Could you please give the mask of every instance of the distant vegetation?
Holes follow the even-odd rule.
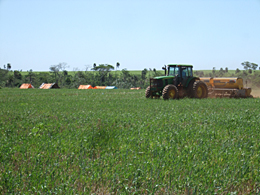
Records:
[[[49,72],[33,72],[33,70],[28,71],[24,72],[17,70],[11,70],[11,64],[4,65],[3,69],[0,68],[0,87],[19,87],[23,83],[32,83],[35,87],[39,87],[43,83],[52,83],[56,82],[61,88],[76,88],[82,84],[89,84],[93,86],[116,86],[119,88],[126,88],[137,87],[146,88],[149,84],[149,78],[152,77],[163,75],[165,71],[153,69],[147,69],[136,71],[130,71],[123,69],[119,71],[120,63],[116,63],[116,69],[114,66],[107,64],[101,64],[97,65],[94,63],[91,69],[88,68],[84,71],[67,71],[66,68],[68,67],[66,63],[60,63],[57,65],[52,65]],[[243,69],[230,70],[226,67],[219,70],[213,67],[212,70],[194,70],[194,75],[200,77],[239,77],[243,78],[245,82],[249,85],[255,87],[260,87],[260,71],[256,70],[258,66],[257,64],[248,62],[241,63]]]
[[[23,83],[32,83],[35,87],[39,87],[43,83],[52,83],[56,82],[61,88],[76,88],[80,85],[88,84],[94,86],[116,86],[119,88],[124,88],[139,87],[144,88],[149,85],[149,79],[147,78],[163,75],[163,71],[156,71],[156,69],[151,70],[145,69],[141,71],[130,71],[123,69],[120,71],[117,70],[121,64],[117,63],[116,66],[116,71],[113,65],[105,64],[99,64],[98,66],[94,63],[92,70],[80,71],[76,71],[70,72],[66,70],[66,63],[59,63],[61,64],[51,66],[49,72],[34,72],[32,70],[25,72],[15,70],[15,71],[5,68],[0,70],[0,86],[5,87],[19,87]]]

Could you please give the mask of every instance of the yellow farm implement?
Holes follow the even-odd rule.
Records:
[[[241,78],[237,78],[231,77],[225,78],[227,77],[219,78],[201,77],[200,80],[206,83],[206,84],[208,88],[208,93],[209,97],[225,97],[244,98],[253,97],[251,94],[251,88],[245,88],[243,83],[243,79]]]

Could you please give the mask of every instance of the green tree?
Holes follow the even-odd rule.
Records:
[[[62,78],[63,80],[64,74],[60,74],[60,71],[64,71],[67,67],[70,67],[66,64],[68,63],[63,62],[61,63],[60,63],[57,65],[51,65],[50,69],[49,67],[51,73],[54,74],[56,83],[58,84],[60,80],[61,82]]]
[[[241,64],[245,70],[251,69],[251,63],[247,61],[246,61],[242,63]]]
[[[38,80],[39,84],[52,82],[53,79],[51,75],[49,74],[51,73],[45,72],[40,72],[37,77],[38,77]],[[32,76],[30,74],[32,73],[30,73],[29,76]]]
[[[14,83],[14,75],[13,74],[9,74],[8,76],[7,85],[9,87],[13,87]]]
[[[249,62],[248,61],[241,63],[241,64],[245,70],[249,70],[247,69],[251,66],[249,66]]]
[[[9,63],[7,63],[7,70],[10,70],[11,68],[11,64]]]
[[[130,77],[131,77],[130,72],[126,69],[122,69],[122,78],[125,80]]]
[[[14,72],[14,76],[16,80],[17,79],[21,80],[22,79],[22,75],[19,71],[15,70]]]
[[[55,82],[58,83],[58,79],[59,71],[58,67],[56,65],[52,65],[50,68],[50,72],[54,74],[55,78]]]
[[[9,71],[5,69],[1,69],[0,67],[0,86],[5,87],[7,87],[8,77],[8,73]]]
[[[117,69],[119,68],[120,64],[118,61],[116,64],[116,67],[115,78],[117,81]]]
[[[249,62],[250,61],[246,61],[240,64],[244,67],[245,70],[253,70],[251,69],[256,70],[258,66],[258,64]]]
[[[142,79],[145,80],[146,79],[146,75],[148,71],[145,67],[144,71],[143,69],[141,75],[142,75]]]
[[[253,70],[256,70],[258,66],[259,65],[255,63],[251,63],[251,66]]]
[[[224,68],[221,68],[217,75],[217,76],[222,77],[223,77],[224,73],[225,73],[223,69]]]
[[[106,79],[106,77],[111,70],[114,70],[114,66],[107,64],[99,64],[99,66],[93,67],[92,70],[97,71],[98,71],[100,80],[100,85],[103,85],[105,83]]]
[[[237,68],[235,72],[237,74],[240,72],[239,68]]]
[[[20,86],[22,83],[22,75],[19,71],[15,70],[14,73],[14,86]]]
[[[114,70],[114,66],[107,64],[99,64],[99,66],[96,66],[92,68],[92,70],[97,71],[103,71],[101,72],[105,71],[109,71]]]
[[[36,76],[35,74],[34,74],[32,69],[28,70],[30,71],[26,71],[29,73],[25,76],[26,78],[26,84],[28,79],[29,81],[32,85],[34,80],[35,82]]]
[[[213,67],[212,72],[214,75],[216,73],[216,69],[217,68]]]
[[[67,77],[65,81],[66,85],[70,85],[71,84],[71,80],[70,77]]]
[[[117,69],[118,68],[120,67],[120,63],[118,61],[116,64],[116,71]]]

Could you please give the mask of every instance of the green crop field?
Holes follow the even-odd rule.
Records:
[[[25,90],[0,88],[0,194],[169,194],[258,194],[260,189],[260,144],[259,140],[260,120],[260,98],[238,99],[184,99],[168,101],[151,99],[145,99],[145,90],[132,91],[128,90],[93,90],[59,89],[46,90],[34,89]]]

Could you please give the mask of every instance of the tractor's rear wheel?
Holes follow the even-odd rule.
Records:
[[[146,89],[146,90],[145,94],[146,98],[153,98],[150,87],[149,85]]]
[[[164,100],[172,99],[176,99],[178,96],[178,90],[176,86],[171,84],[166,86],[165,86],[163,90],[162,95]]]
[[[193,86],[195,81],[194,80],[190,82],[187,89],[187,95],[189,98],[193,98],[194,96],[193,90]]]
[[[201,99],[202,98],[207,98],[208,96],[208,90],[207,86],[204,82],[199,80],[199,81],[194,82],[193,87],[193,97]]]

